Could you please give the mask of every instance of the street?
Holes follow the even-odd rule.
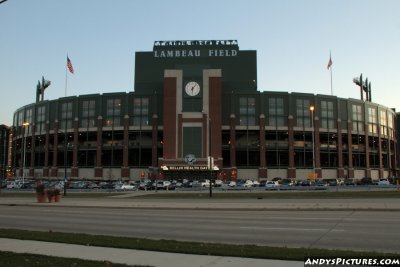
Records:
[[[302,247],[395,252],[400,251],[400,233],[397,228],[400,220],[400,211],[354,211],[350,210],[334,211],[258,210],[191,210],[157,209],[103,208],[98,207],[94,208],[46,206],[0,206],[0,227],[48,231],[56,231],[161,239],[241,244],[254,244],[270,246]]]

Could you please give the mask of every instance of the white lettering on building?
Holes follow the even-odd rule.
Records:
[[[154,51],[154,54],[153,54],[155,58],[170,58],[191,57],[201,57],[202,55],[202,51],[198,49],[190,50],[192,49],[180,49],[182,50],[176,49],[178,50],[158,50]],[[208,52],[203,50],[203,56],[214,57],[233,57],[237,56],[238,52],[237,50],[233,49],[232,50],[226,49],[209,49]]]

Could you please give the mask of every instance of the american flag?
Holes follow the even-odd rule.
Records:
[[[327,67],[327,69],[330,69],[333,63],[331,58],[331,54],[329,60]]]
[[[73,75],[74,73],[74,71],[71,61],[67,55],[67,66],[69,70]]]

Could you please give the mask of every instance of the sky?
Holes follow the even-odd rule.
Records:
[[[372,101],[400,111],[400,72],[400,1],[396,0],[205,0],[198,1],[182,0],[34,0],[8,0],[0,5],[0,124],[12,125],[14,112],[19,108],[36,101],[36,84],[44,77],[52,82],[45,92],[45,100],[53,100],[65,96],[66,68],[67,53],[76,73],[68,75],[67,96],[115,92],[125,92],[134,91],[135,51],[151,51],[155,40],[238,40],[240,50],[257,50],[257,63],[258,91],[269,91],[298,92],[331,95],[331,72],[327,69],[330,53],[332,58],[332,93],[337,97],[360,99],[359,87],[353,83],[353,78],[362,74],[372,83]]]

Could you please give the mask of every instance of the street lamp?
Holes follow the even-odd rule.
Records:
[[[63,193],[65,197],[67,194],[67,184],[68,180],[67,175],[67,168],[68,162],[67,158],[68,156],[68,152],[69,148],[73,146],[73,145],[68,142],[67,141],[68,136],[69,135],[65,134],[65,139],[64,144],[65,142],[64,149],[64,184]]]
[[[211,150],[211,118],[208,118],[208,133],[209,153],[209,169],[210,173],[209,182],[209,196],[211,199],[212,195],[212,170],[213,168]]]
[[[25,170],[26,154],[26,127],[30,125],[30,123],[28,122],[22,123],[24,131],[23,132],[23,164],[22,168],[23,172],[22,179],[22,184],[24,184],[25,176]]]
[[[314,111],[315,107],[314,106],[310,106],[311,115],[311,119],[312,135],[312,158],[313,170],[312,175],[313,179],[317,178],[315,176],[315,141],[314,124]]]

